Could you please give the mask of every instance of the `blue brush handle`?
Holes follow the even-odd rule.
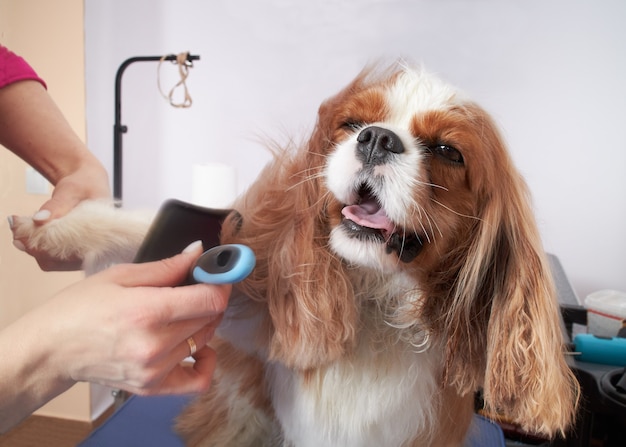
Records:
[[[217,284],[227,284],[239,282],[244,279],[251,273],[255,266],[256,259],[252,250],[248,246],[237,244],[228,244],[214,247],[203,253],[197,261],[192,270],[192,276],[195,281],[200,283]]]
[[[620,366],[626,366],[626,338],[608,338],[598,337],[591,334],[579,334],[574,337],[574,347],[575,351],[580,353],[577,360],[586,362]]]

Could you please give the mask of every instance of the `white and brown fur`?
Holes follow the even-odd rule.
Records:
[[[180,416],[177,427],[190,446],[462,446],[471,422],[475,392],[481,389],[487,408],[509,418],[528,430],[550,436],[563,434],[574,419],[579,387],[564,359],[564,344],[554,286],[530,205],[527,188],[512,163],[494,123],[486,112],[437,78],[420,70],[397,64],[387,69],[365,69],[351,84],[320,107],[317,125],[309,140],[299,148],[280,150],[246,194],[239,198],[223,226],[222,242],[248,244],[257,255],[257,265],[251,276],[236,286],[215,344],[219,362],[212,387]],[[83,245],[94,234],[126,233],[125,213],[108,208],[99,214],[88,207],[107,208],[92,202],[39,231],[31,240],[50,241],[50,233],[59,232],[61,239],[55,242],[87,257],[100,258],[100,252],[124,246],[118,241]],[[347,206],[366,207],[365,214],[382,212],[393,228],[368,229],[367,217],[360,226],[341,213]],[[91,230],[68,230],[83,208]],[[135,247],[140,242],[143,229],[130,238]]]

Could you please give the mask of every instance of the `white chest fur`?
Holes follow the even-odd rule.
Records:
[[[297,447],[320,446],[335,447],[400,446],[417,435],[426,435],[423,431],[436,416],[437,406],[437,387],[435,376],[438,356],[433,346],[427,352],[417,353],[410,350],[410,346],[400,342],[380,350],[373,350],[373,343],[363,342],[349,358],[342,359],[307,375],[289,370],[278,364],[269,367],[269,379],[275,412],[282,425],[287,445]]]

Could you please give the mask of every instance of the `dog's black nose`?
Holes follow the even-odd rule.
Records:
[[[393,131],[376,126],[371,126],[362,130],[357,137],[357,155],[365,164],[376,165],[385,163],[391,153],[400,154],[405,150],[401,140]]]

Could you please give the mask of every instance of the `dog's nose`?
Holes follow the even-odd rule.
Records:
[[[401,140],[393,131],[376,126],[371,126],[362,130],[357,137],[357,155],[365,164],[376,165],[385,163],[391,153],[400,154],[405,150]]]

